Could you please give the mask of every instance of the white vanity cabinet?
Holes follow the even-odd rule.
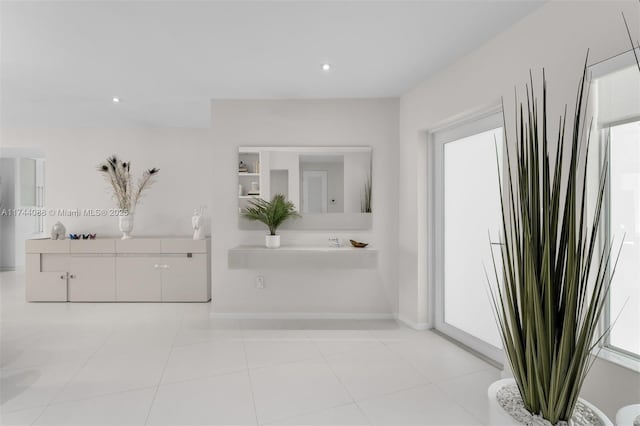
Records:
[[[26,244],[27,269],[26,286],[27,301],[113,302],[207,302],[211,299],[210,282],[210,241],[175,238],[142,238],[127,240],[108,239],[86,240],[28,240]]]

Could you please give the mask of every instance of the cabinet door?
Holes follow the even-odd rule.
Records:
[[[70,302],[102,302],[115,301],[115,256],[99,256],[101,255],[89,256],[78,255],[70,257],[69,282],[68,292]]]
[[[143,256],[124,256],[116,258],[116,300],[125,302],[146,301],[150,301],[157,302],[162,301],[161,284],[161,263],[159,257]]]
[[[187,302],[201,302],[209,300],[207,289],[208,284],[207,279],[207,264],[206,260],[207,254],[194,254],[189,258],[186,254],[182,256],[167,256],[162,258],[162,301]]]
[[[36,301],[67,302],[67,280],[68,256],[64,255],[48,254],[26,253],[26,301]]]

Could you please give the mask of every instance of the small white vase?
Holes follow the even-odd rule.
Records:
[[[489,415],[489,424],[493,426],[522,426],[522,423],[519,422],[503,409],[497,399],[497,394],[499,390],[505,386],[515,384],[515,379],[511,378],[505,378],[497,381],[491,384],[488,389]],[[596,407],[583,399],[579,398],[579,401],[594,412],[599,418],[603,426],[613,426],[613,423],[609,420],[605,414]],[[574,424],[572,420],[569,420],[569,426]]]
[[[130,234],[133,228],[134,218],[133,213],[128,215],[119,216],[119,228],[123,235],[122,235],[121,239],[123,240],[132,238]]]
[[[265,246],[268,248],[279,248],[280,246],[280,235],[266,235],[265,240]]]

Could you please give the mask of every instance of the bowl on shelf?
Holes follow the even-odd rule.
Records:
[[[367,244],[369,243],[360,242],[353,240],[349,240],[353,247],[360,248],[364,248],[369,245]]]

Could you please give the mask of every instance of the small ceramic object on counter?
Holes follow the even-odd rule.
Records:
[[[193,236],[193,240],[201,240],[205,239],[204,228],[203,224],[202,211],[195,208],[192,218],[192,227],[194,231]]]
[[[83,234],[75,234],[71,233],[73,234],[69,234],[69,238],[72,240],[77,240],[81,239],[82,235]]]
[[[364,248],[368,246],[368,243],[360,242],[353,240],[349,240],[353,247],[360,248]]]
[[[342,247],[342,242],[340,238],[336,237],[333,237],[329,238],[329,246],[331,247],[335,247],[337,248]]]
[[[64,240],[65,238],[66,233],[66,229],[64,225],[60,222],[58,220],[53,226],[51,232],[51,239],[54,240]]]

